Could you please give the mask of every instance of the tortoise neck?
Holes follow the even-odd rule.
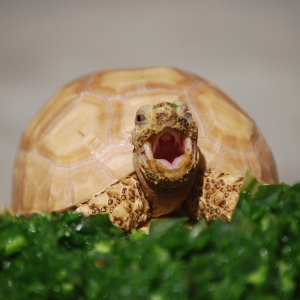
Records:
[[[146,199],[150,202],[151,206],[151,216],[156,217],[168,214],[180,208],[181,204],[188,196],[190,192],[193,185],[194,181],[198,168],[198,160],[193,167],[181,177],[180,180],[173,181],[170,179],[165,177],[158,180],[155,177],[155,180],[148,179],[145,175],[146,174],[145,170],[141,169],[138,161],[138,157],[134,153],[133,160],[134,167],[141,184]]]
[[[146,183],[148,188],[143,189],[145,194],[146,199],[151,203],[151,217],[157,217],[168,214],[179,209],[181,207],[182,203],[188,196],[190,192],[194,181],[192,177],[191,180],[181,183],[175,186],[167,186],[158,184],[156,185],[150,182]]]

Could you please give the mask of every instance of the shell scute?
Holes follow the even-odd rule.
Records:
[[[90,158],[89,160],[81,162],[73,166],[69,170],[68,178],[70,183],[68,185],[71,190],[72,194],[72,199],[70,199],[72,204],[69,206],[76,205],[83,201],[91,198],[92,194],[90,188],[93,187],[100,186],[104,184],[111,185],[112,179],[108,177],[104,170],[101,168],[94,158]]]
[[[31,150],[36,147],[36,143],[40,137],[40,136],[44,134],[48,127],[59,114],[61,114],[62,110],[72,104],[74,100],[78,98],[80,94],[86,90],[86,82],[87,76],[68,84],[62,89],[55,93],[52,97],[41,109],[30,123],[27,128],[22,137],[21,144],[22,149],[27,152]]]
[[[110,145],[101,155],[98,159],[99,164],[110,178],[112,182],[115,179],[120,179],[124,177],[128,174],[133,171],[132,158],[132,146],[126,145],[115,145],[117,146]]]
[[[274,184],[278,182],[278,178],[277,169],[275,161],[273,154],[271,150],[268,146],[266,141],[263,135],[260,135],[256,143],[254,151],[256,155],[258,161],[261,162],[259,166],[261,169],[261,177],[256,176],[262,180],[262,181],[267,183]],[[250,170],[255,169],[252,167],[255,163],[255,160],[251,159],[248,164],[249,164]],[[255,172],[252,173],[255,174]]]
[[[55,119],[50,122],[38,141],[36,146],[39,153],[50,160],[57,165],[68,166],[83,160],[90,158],[92,152],[95,156],[100,156],[102,151],[106,148],[107,142],[107,126],[109,114],[109,109],[107,101],[88,94],[81,96],[66,107],[62,109]]]
[[[220,153],[217,165],[217,167],[216,167],[218,171],[222,171],[225,169],[227,174],[236,174],[236,175],[245,173],[246,169],[249,169],[245,153],[241,152],[241,151],[223,148]],[[230,162],[229,164],[227,163]]]
[[[195,81],[195,76],[190,73],[172,68],[158,67],[157,68],[131,69],[114,71],[116,70],[108,70],[97,73],[93,75],[90,81],[89,86],[90,91],[111,97],[120,97],[132,92],[158,89],[173,90],[183,90],[192,85]]]
[[[28,212],[28,207],[33,208],[35,212],[42,211],[46,210],[47,206],[53,207],[55,202],[49,203],[51,202],[50,195],[50,184],[52,181],[52,175],[55,168],[53,164],[48,160],[41,156],[36,151],[25,154],[27,155],[23,157],[24,161],[21,163],[25,163],[26,167],[24,175],[19,184],[22,185],[22,196],[23,201],[17,201],[18,209],[18,213],[24,213]],[[45,201],[39,201],[36,199],[42,199]]]
[[[219,93],[214,90],[211,90],[209,86],[199,85],[190,91],[191,99],[197,115],[199,117],[198,121],[204,129],[204,136],[214,143],[217,143],[225,147],[229,147],[234,149],[238,149],[242,151],[249,151],[253,150],[253,142],[258,136],[255,123],[236,105],[231,105],[230,99],[226,97],[221,97],[222,94]],[[241,130],[238,128],[244,128]]]
[[[201,163],[201,169],[203,170],[210,169],[214,170],[217,168],[217,164],[218,162],[221,149],[221,145],[215,144],[204,136],[203,136],[198,139],[198,146],[201,145],[201,151],[202,155],[200,163]]]

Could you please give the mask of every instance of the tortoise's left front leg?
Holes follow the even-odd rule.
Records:
[[[244,179],[244,177],[236,175],[231,175],[219,172],[204,172],[198,171],[191,193],[183,203],[182,208],[187,216],[194,220],[199,220],[204,217],[209,222],[219,218],[225,221],[229,222],[234,212],[239,196],[240,189]]]
[[[150,203],[145,199],[144,194],[140,186],[140,182],[135,172],[133,172],[123,179],[117,182],[79,206],[76,210],[76,212],[81,212],[84,216],[88,216],[96,214],[109,214],[110,219],[114,225],[121,228],[125,232],[129,232],[133,228],[137,228],[148,220],[150,216]]]

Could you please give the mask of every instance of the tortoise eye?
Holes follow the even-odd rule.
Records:
[[[147,120],[144,114],[140,113],[139,112],[136,116],[136,118],[135,123],[139,125],[141,125],[146,124]]]
[[[188,111],[184,114],[183,118],[187,120],[189,122],[193,120],[192,115],[190,111]]]

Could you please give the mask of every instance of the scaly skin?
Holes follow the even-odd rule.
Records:
[[[124,233],[130,232],[131,228],[136,228],[147,221],[149,218],[151,209],[149,203],[145,198],[138,179],[135,172],[133,172],[123,179],[117,182],[79,206],[76,211],[81,213],[85,216],[88,216],[98,214],[109,214],[110,219],[114,225],[122,229]]]
[[[132,142],[134,146],[133,155],[133,165],[140,181],[147,200],[151,203],[152,209],[151,216],[156,217],[167,214],[175,210],[179,209],[183,201],[187,197],[191,190],[198,167],[200,157],[197,145],[197,140],[198,132],[197,127],[186,104],[179,101],[172,103],[167,102],[154,105],[149,105],[141,107],[137,112],[136,121],[136,125],[132,134]],[[163,138],[168,139],[174,139],[178,138],[182,153],[180,161],[177,166],[167,166],[163,163],[168,164],[167,159],[159,160],[155,158],[155,144],[159,148]],[[165,156],[171,155],[175,150],[171,149]],[[162,132],[166,133],[159,138],[155,136]],[[144,121],[137,121],[138,117]]]
[[[87,216],[99,213],[108,213],[113,224],[119,227],[125,232],[130,232],[131,229],[143,226],[150,217],[157,217],[168,214],[179,209],[193,220],[198,220],[203,217],[208,221],[220,218],[229,222],[236,206],[243,176],[234,176],[222,173],[203,172],[199,170],[200,160],[200,151],[197,146],[197,127],[185,103],[178,101],[173,103],[161,103],[157,105],[147,105],[142,107],[137,111],[135,128],[132,134],[132,144],[134,145],[133,160],[135,171],[79,206],[76,210]],[[180,158],[176,158],[173,154],[178,151]],[[172,157],[168,163],[168,156]]]

